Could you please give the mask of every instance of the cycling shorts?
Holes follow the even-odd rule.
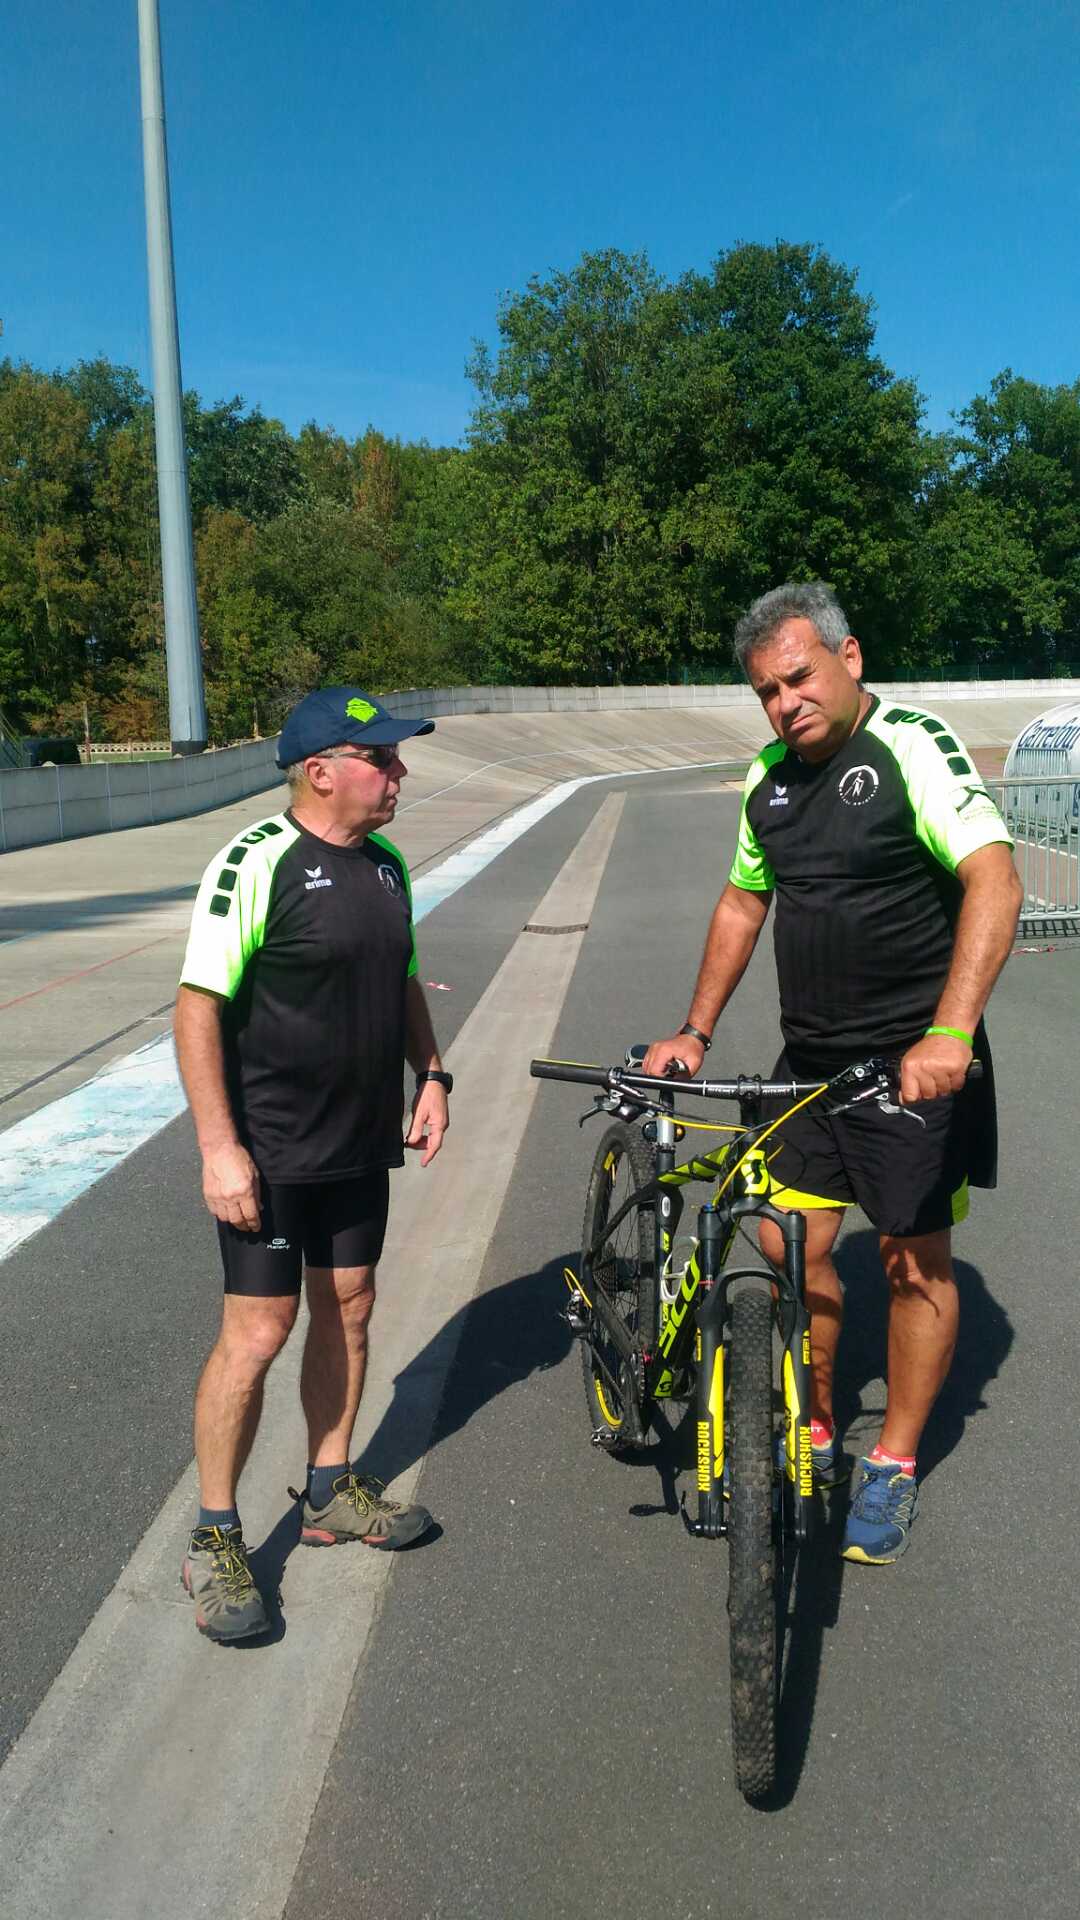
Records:
[[[791,1115],[765,1143],[775,1205],[803,1209],[858,1205],[878,1232],[893,1237],[917,1236],[949,1228],[967,1218],[969,1186],[993,1187],[996,1183],[997,1139],[995,1099],[989,1049],[980,1033],[977,1049],[985,1070],[981,1080],[968,1083],[958,1094],[915,1104],[898,1113],[885,1113],[873,1100],[835,1117],[826,1112],[824,1095]],[[780,1056],[772,1078],[813,1078],[784,1054]]]
[[[264,1297],[300,1293],[303,1267],[336,1268],[377,1264],[382,1251],[388,1213],[389,1175],[384,1169],[366,1176],[325,1183],[261,1185],[261,1225],[255,1234],[218,1221],[218,1235],[224,1269],[226,1293]]]

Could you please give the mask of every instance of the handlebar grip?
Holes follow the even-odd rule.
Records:
[[[532,1077],[584,1084],[607,1088],[610,1084],[610,1070],[600,1066],[538,1058],[530,1062],[530,1073]]]

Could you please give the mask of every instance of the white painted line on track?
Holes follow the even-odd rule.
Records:
[[[113,1061],[82,1086],[0,1132],[0,1262],[180,1114],[186,1104],[169,1032],[128,1055]],[[419,922],[576,791],[598,781],[694,770],[720,761],[585,776],[562,782],[504,819],[414,883],[414,920]]]
[[[285,1634],[270,1645],[221,1649],[200,1638],[177,1576],[196,1491],[193,1467],[171,1493],[0,1772],[0,1842],[4,1920],[185,1920],[228,1913],[242,1920],[281,1920],[354,1680],[391,1579],[408,1579],[411,1561],[357,1547],[290,1554],[281,1577]],[[414,1155],[396,1182],[360,1426],[374,1446],[369,1466],[392,1477],[398,1498],[412,1499],[441,1395],[540,1085],[528,1076],[528,1057],[548,1052],[585,935],[539,940],[522,932],[449,1051],[448,1063],[458,1071],[453,1127],[439,1160],[423,1171]],[[265,1414],[240,1494],[248,1543],[294,1538],[284,1487],[303,1473],[305,1436],[297,1400],[302,1335],[299,1328],[268,1376]],[[607,797],[531,917],[546,925],[588,922],[623,807],[623,795]],[[367,1914],[363,1888],[357,1888],[355,1911]]]

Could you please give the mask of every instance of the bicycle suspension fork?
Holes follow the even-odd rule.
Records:
[[[803,1544],[808,1537],[813,1503],[810,1374],[810,1321],[805,1299],[806,1219],[798,1211],[783,1214],[769,1210],[784,1234],[786,1291],[783,1318],[786,1333],[782,1371],[785,1411],[785,1458],[787,1473],[793,1485],[793,1529],[796,1541]]]
[[[723,1342],[724,1290],[717,1285],[730,1239],[730,1227],[725,1235],[726,1220],[710,1202],[699,1209],[697,1259],[704,1298],[697,1315],[697,1462],[698,1520],[695,1532],[714,1539],[726,1531],[723,1496],[724,1442],[724,1351]]]

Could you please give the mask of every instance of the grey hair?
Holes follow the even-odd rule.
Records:
[[[301,797],[305,788],[309,785],[305,770],[305,764],[302,760],[287,766],[284,770],[284,776],[290,791],[290,795],[293,800]]]
[[[773,589],[755,600],[736,626],[733,645],[736,662],[745,674],[749,656],[753,651],[769,642],[783,623],[794,618],[808,619],[814,627],[824,647],[837,654],[850,631],[846,615],[831,588],[822,581],[804,583],[789,583]]]

